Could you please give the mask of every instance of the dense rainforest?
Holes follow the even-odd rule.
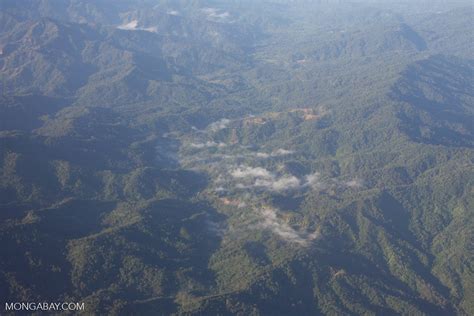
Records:
[[[86,315],[473,315],[474,307],[474,7],[471,1],[420,1],[135,0],[0,0],[0,277],[0,298],[5,302],[84,302]]]

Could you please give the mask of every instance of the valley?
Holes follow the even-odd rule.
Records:
[[[472,23],[474,9],[469,1],[355,1],[296,1],[270,0],[194,1],[104,0],[98,1],[6,0],[0,3],[0,70],[3,89],[0,104],[0,297],[6,301],[84,301],[87,314],[232,315],[472,315],[474,279],[472,243],[474,236],[474,59]]]

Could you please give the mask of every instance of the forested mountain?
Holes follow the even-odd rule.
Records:
[[[0,102],[0,296],[2,302],[85,302],[84,314],[149,315],[470,315],[474,314],[474,30],[474,8],[471,1],[401,1],[153,0],[0,0],[0,71],[2,84]]]

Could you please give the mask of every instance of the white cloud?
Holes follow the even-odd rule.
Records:
[[[180,15],[180,12],[176,10],[171,10],[167,11],[167,14],[170,15],[176,16]]]
[[[199,148],[197,149],[216,147],[221,147],[221,148],[226,146],[228,145],[222,142],[218,143],[217,143],[213,141],[208,141],[204,143],[190,143],[189,147],[190,146],[192,148]]]
[[[218,236],[222,236],[221,237],[225,235],[226,231],[225,227],[221,224],[210,220],[206,220],[207,225],[209,230],[214,233]]]
[[[238,189],[247,189],[251,187],[246,185],[245,185],[241,183],[237,183],[235,187]]]
[[[272,179],[274,178],[273,174],[269,171],[263,168],[259,167],[254,168],[252,167],[242,167],[235,169],[229,173],[235,178],[240,178],[238,179],[247,178],[257,178]]]
[[[207,128],[211,131],[215,132],[222,129],[226,128],[231,121],[231,120],[224,118],[220,120],[209,124]]]
[[[227,192],[228,190],[221,186],[218,187],[213,190],[218,193],[223,192]]]
[[[265,179],[257,179],[253,185],[253,186],[258,187],[264,188],[273,191],[277,191],[279,192],[289,190],[295,190],[300,188],[301,184],[299,179],[293,176],[284,176],[279,178]]]
[[[127,30],[136,30],[138,25],[138,20],[133,20],[128,23],[123,24],[117,27],[118,29]]]
[[[247,153],[230,155],[226,154],[216,154],[216,158],[217,157],[224,159],[236,159],[250,157],[254,157],[262,159],[287,155],[294,153],[295,152],[287,150],[281,149],[269,153],[261,152],[251,152]],[[201,148],[205,147],[206,146],[201,146]],[[245,146],[241,146],[242,149]]]
[[[208,7],[210,8],[205,8],[201,9],[202,12],[206,14],[208,18],[222,20],[224,20],[230,17],[230,13],[227,11],[221,11],[215,8],[212,8]]]
[[[138,27],[138,20],[133,20],[129,22],[121,25],[117,27],[118,29],[125,30],[134,31],[139,30],[156,33],[157,32],[157,28],[155,27]]]
[[[305,176],[302,179],[292,175],[285,175],[279,176],[261,167],[254,168],[246,166],[238,168],[231,171],[231,175],[235,178],[241,179],[244,183],[238,183],[236,186],[237,189],[245,189],[258,188],[271,191],[279,192],[301,190],[307,188],[311,188],[315,190],[325,190],[329,187],[352,188],[354,189],[361,188],[363,185],[361,180],[356,179],[348,181],[340,181],[335,179],[325,180],[327,181],[321,179],[320,173],[316,172]]]
[[[259,152],[255,153],[255,156],[259,158],[266,158],[270,157],[270,154]]]
[[[137,30],[141,30],[154,33],[157,33],[158,31],[157,27],[149,27],[145,28],[140,28]]]
[[[347,181],[343,183],[346,187],[353,188],[361,188],[363,185],[362,181],[358,179],[352,179],[354,180]]]
[[[249,155],[264,159],[272,157],[286,156],[287,155],[295,153],[291,150],[279,149],[271,152],[272,153],[258,152],[249,154]]]
[[[236,206],[239,208],[243,208],[247,206],[247,203],[242,201],[243,202],[241,202]]]
[[[242,198],[238,199],[233,199],[225,197],[224,198],[220,198],[220,202],[225,205],[237,207],[238,208],[242,208],[247,206],[247,204]]]
[[[318,172],[316,172],[305,176],[305,181],[304,186],[306,187],[310,187],[316,190],[321,190],[325,189],[327,185],[321,180],[320,173]]]
[[[246,166],[244,167],[240,167],[231,171],[230,174],[235,178],[242,180],[245,183],[238,183],[235,188],[242,189],[259,188],[271,191],[281,192],[289,190],[297,190],[309,185],[313,178],[309,176],[309,179],[302,183],[300,179],[292,175],[287,175],[279,176],[262,167],[250,167]]]
[[[272,152],[272,156],[282,156],[289,155],[294,153],[294,151],[283,149],[279,149],[277,150]]]
[[[320,232],[317,230],[309,234],[304,232],[299,232],[294,229],[289,225],[278,218],[276,209],[267,206],[260,209],[260,215],[262,216],[263,220],[261,227],[265,229],[270,229],[274,233],[280,237],[287,242],[296,243],[302,246],[308,246],[310,241],[312,241],[320,237]]]

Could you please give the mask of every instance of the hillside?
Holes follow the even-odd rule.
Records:
[[[436,2],[427,10],[421,0],[415,3],[363,1],[340,2],[314,1],[99,1],[7,0],[0,4],[0,70],[2,78],[0,105],[0,296],[4,302],[55,301],[85,302],[86,314],[239,315],[473,315],[474,280],[472,242],[474,238],[474,72],[472,19],[474,10],[469,2]]]

